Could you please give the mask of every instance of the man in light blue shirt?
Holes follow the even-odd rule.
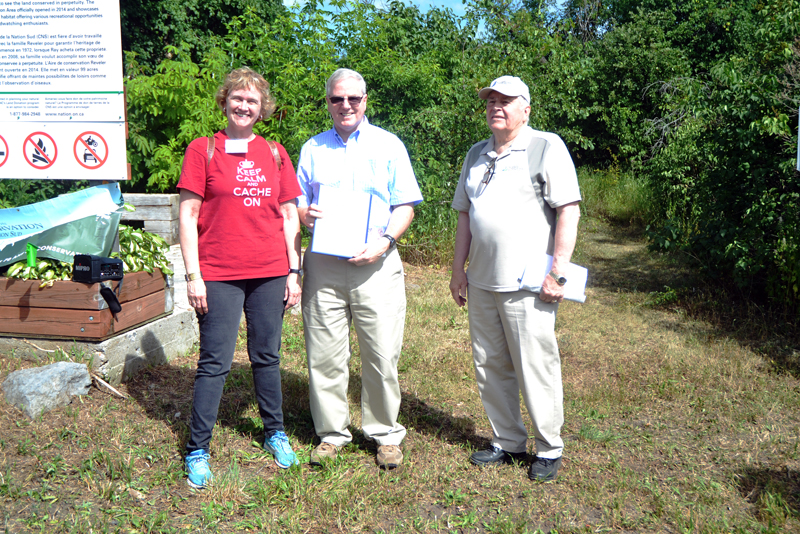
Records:
[[[317,205],[320,185],[371,193],[383,201],[380,228],[358,253],[348,260],[307,251],[305,256],[302,305],[309,372],[310,404],[316,432],[321,441],[311,454],[311,465],[320,465],[336,456],[340,448],[352,440],[347,399],[350,323],[354,325],[358,337],[362,363],[362,431],[378,444],[377,462],[380,467],[391,469],[401,465],[403,457],[400,445],[407,431],[397,420],[400,404],[397,364],[401,350],[406,306],[403,268],[395,243],[408,228],[414,216],[414,206],[423,200],[405,147],[395,135],[370,124],[364,115],[367,101],[366,85],[361,75],[349,69],[338,69],[326,82],[326,102],[335,127],[312,138],[303,147],[298,165],[298,180],[303,193],[299,198],[298,213],[303,224],[313,231],[315,220],[324,216],[324,209]]]

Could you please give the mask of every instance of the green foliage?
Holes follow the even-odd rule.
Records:
[[[32,180],[4,179],[0,178],[0,209],[4,209],[31,204],[47,200],[63,194],[74,192],[88,187],[88,182],[81,180]]]
[[[348,52],[343,65],[363,73],[367,82],[370,99],[369,120],[399,135],[407,146],[425,202],[417,207],[414,225],[401,239],[402,250],[407,258],[428,262],[446,262],[451,254],[456,217],[450,206],[463,159],[472,144],[489,135],[474,91],[493,78],[490,72],[477,77],[474,69],[482,63],[469,57],[460,57],[458,51],[474,47],[474,39],[469,36],[475,29],[468,24],[460,25],[450,10],[432,10],[423,15],[417,8],[394,2],[386,13],[364,5],[356,6],[350,11],[340,13],[334,18],[337,42],[347,45]],[[348,24],[348,18],[355,18],[357,24]]]
[[[123,262],[123,268],[125,272],[133,272],[144,271],[152,274],[155,269],[160,269],[166,276],[174,273],[169,267],[170,261],[165,257],[169,247],[164,239],[157,235],[149,232],[124,225],[119,226],[119,252],[111,252],[111,257],[120,258]]]
[[[72,276],[72,264],[50,259],[38,259],[34,265],[28,266],[26,261],[21,261],[9,266],[5,274],[7,278],[34,280],[43,280],[39,287],[52,286],[56,280],[70,280]]]
[[[668,39],[664,28],[674,23],[671,13],[651,13],[640,12],[630,23],[619,27],[588,47],[593,57],[593,78],[590,84],[583,86],[582,98],[599,102],[581,122],[586,135],[594,141],[592,150],[584,154],[585,160],[597,166],[613,165],[617,159],[635,166],[648,157],[653,137],[647,134],[647,119],[654,117],[669,96],[669,91],[660,90],[666,82],[673,84],[692,75],[690,65],[683,51],[672,46]]]
[[[279,16],[273,24],[269,25],[252,13],[248,14],[233,21],[229,33],[220,49],[233,69],[244,64],[263,74],[271,84],[271,90],[277,103],[276,110],[270,119],[256,126],[256,133],[282,143],[295,162],[304,143],[312,136],[330,127],[329,115],[326,110],[324,85],[327,78],[337,67],[334,61],[336,50],[328,26],[329,13],[314,7],[313,3],[308,3],[305,8]]]
[[[675,107],[689,117],[676,133],[669,134],[669,144],[654,157],[649,166],[653,181],[663,199],[661,217],[666,222],[651,234],[655,247],[664,249],[677,244],[699,260],[709,274],[731,280],[741,287],[757,293],[765,293],[776,303],[791,307],[800,306],[798,241],[800,234],[800,177],[793,167],[796,138],[787,112],[781,109],[779,98],[785,62],[798,60],[791,53],[791,42],[800,32],[800,5],[777,1],[764,6],[758,13],[765,22],[742,43],[736,55],[718,59],[704,80],[704,90],[688,96]]]
[[[129,127],[128,158],[132,168],[132,181],[122,185],[127,190],[157,192],[173,190],[179,174],[184,150],[190,141],[197,137],[212,135],[215,131],[224,126],[225,118],[213,101],[213,97],[225,71],[224,58],[220,52],[212,50],[207,57],[202,68],[191,61],[185,50],[170,48],[170,53],[176,58],[163,61],[153,76],[138,75],[126,82]]]
[[[271,21],[284,9],[281,1],[273,0],[126,0],[120,4],[122,47],[124,51],[133,53],[138,63],[147,70],[154,69],[163,59],[172,57],[168,47],[187,46],[192,52],[192,59],[197,62],[208,52],[215,36],[224,36],[227,32],[227,24],[234,18],[250,8],[266,20]]]
[[[126,86],[129,103],[130,136],[128,143],[129,160],[132,166],[133,179],[128,186],[131,190],[157,192],[173,191],[178,180],[184,152],[189,143],[197,137],[210,136],[226,126],[225,117],[214,101],[214,95],[230,70],[246,65],[263,74],[271,83],[271,89],[278,105],[271,119],[256,126],[256,133],[282,143],[290,154],[296,156],[307,139],[325,128],[324,81],[336,67],[331,58],[334,50],[331,42],[326,46],[319,44],[327,32],[324,14],[307,8],[293,15],[280,15],[274,25],[268,25],[252,11],[232,21],[229,33],[224,40],[216,40],[200,65],[193,62],[186,49],[169,48],[172,58],[162,62],[153,76],[139,75],[127,81]],[[314,69],[306,69],[302,65],[316,65]]]
[[[591,217],[605,219],[623,224],[630,224],[643,225],[650,221],[655,210],[653,203],[651,184],[646,177],[639,177],[631,171],[622,171],[617,167],[592,171],[585,167],[578,169],[578,176],[582,197],[581,207],[582,213]]]
[[[151,273],[157,268],[167,275],[174,274],[165,255],[169,248],[164,239],[155,234],[123,225],[119,226],[119,241],[120,251],[111,253],[111,257],[123,259],[124,272],[145,271]],[[72,279],[73,264],[50,259],[38,259],[34,265],[28,266],[26,261],[20,261],[8,267],[4,275],[8,278],[35,280],[42,280],[40,287],[51,286],[58,280],[68,280]]]

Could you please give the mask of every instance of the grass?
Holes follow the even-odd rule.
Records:
[[[558,481],[535,485],[527,479],[525,465],[480,469],[467,464],[470,451],[486,447],[492,434],[476,391],[466,312],[450,302],[447,271],[407,266],[408,316],[400,369],[403,398],[400,420],[408,429],[403,468],[387,473],[375,468],[375,446],[360,434],[360,363],[355,339],[350,386],[354,440],[330,467],[313,470],[306,465],[315,440],[309,407],[301,317],[286,314],[282,364],[286,429],[304,465],[283,471],[258,446],[262,434],[247,358],[240,345],[226,388],[211,449],[215,483],[207,492],[187,488],[181,455],[186,442],[196,353],[172,360],[168,365],[146,369],[122,387],[132,398],[125,402],[97,390],[31,422],[13,407],[0,403],[0,527],[9,532],[477,532],[500,533],[691,532],[703,533],[800,532],[800,385],[795,340],[750,309],[749,320],[734,321],[732,308],[664,258],[647,254],[644,244],[632,228],[618,228],[585,216],[576,261],[591,268],[590,288],[586,304],[566,303],[559,311],[557,330],[562,356],[565,393],[565,458]],[[0,375],[39,363],[1,355]]]
[[[583,214],[596,218],[601,218],[618,223],[644,225],[655,211],[652,205],[655,201],[646,178],[638,176],[632,172],[623,172],[615,166],[608,169],[592,170],[584,166],[578,169],[579,180],[583,200],[581,206]]]

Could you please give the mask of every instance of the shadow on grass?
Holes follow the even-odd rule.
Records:
[[[180,367],[168,364],[144,368],[127,385],[127,391],[139,404],[151,419],[168,422],[178,439],[181,453],[189,437],[195,373],[195,368]],[[217,424],[231,429],[248,440],[263,441],[263,427],[257,408],[250,363],[234,361],[226,381],[219,407]],[[310,444],[314,436],[312,420],[308,402],[308,381],[303,375],[282,369],[281,376],[284,401],[283,408],[285,428],[302,444]]]
[[[648,250],[642,230],[638,228],[603,224],[593,226],[589,223],[581,252],[581,260],[589,270],[589,286],[615,293],[651,293],[648,304],[657,309],[678,311],[709,326],[705,332],[710,338],[722,340],[732,338],[742,345],[763,356],[773,367],[776,372],[786,372],[800,379],[800,318],[797,314],[779,309],[767,302],[765,294],[761,291],[740,289],[725,279],[701,274],[699,263],[685,256],[663,256]],[[686,322],[673,323],[672,328],[687,328]]]
[[[448,414],[437,408],[432,407],[420,399],[407,393],[403,393],[400,417],[401,422],[406,426],[414,428],[418,432],[423,433],[453,444],[468,444],[474,449],[484,449],[489,447],[490,440],[480,436],[476,432],[475,422],[473,418],[455,416]]]
[[[787,373],[800,380],[800,317],[795,313],[785,311],[745,295],[737,288],[723,285],[719,282],[709,281],[707,285],[693,288],[686,288],[674,292],[667,302],[653,305],[654,308],[679,310],[688,317],[705,324],[704,333],[713,340],[723,341],[733,339],[742,346],[762,356],[775,373]],[[687,331],[698,327],[686,321],[674,324],[672,328]]]
[[[755,506],[755,514],[761,522],[779,524],[791,517],[800,517],[800,472],[786,468],[780,469],[767,469],[746,467],[738,473],[738,489],[743,498]]]
[[[127,385],[127,391],[153,420],[167,421],[178,439],[181,453],[188,442],[195,370],[168,364],[144,368]],[[263,426],[258,415],[250,365],[246,362],[234,361],[226,382],[218,413],[218,424],[231,429],[248,440],[263,441]],[[474,421],[470,418],[453,416],[429,405],[423,400],[410,393],[401,391],[402,400],[399,418],[404,425],[412,427],[417,431],[454,443],[469,443],[476,448],[486,448],[486,440],[476,435]],[[285,427],[301,446],[316,445],[319,441],[315,434],[308,396],[309,387],[307,377],[299,373],[282,369],[283,410]],[[362,381],[359,373],[350,373],[348,398],[351,408],[360,409]],[[355,446],[375,452],[376,444],[365,437],[361,429],[351,424],[350,428]]]
[[[585,239],[586,245],[581,252],[581,260],[589,272],[588,286],[616,292],[633,292],[646,293],[663,291],[666,285],[673,288],[686,286],[693,282],[685,265],[681,265],[677,262],[668,262],[662,257],[649,251],[643,244],[644,236],[641,228],[633,226],[619,226],[603,225],[602,231],[587,231]]]

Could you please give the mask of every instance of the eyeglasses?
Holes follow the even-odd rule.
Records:
[[[361,103],[365,95],[359,96],[348,96],[346,98],[351,107],[355,107]],[[345,99],[345,97],[339,96],[331,96],[328,97],[331,104],[336,105],[342,104]]]
[[[487,166],[487,167],[482,180],[479,185],[477,195],[481,195],[486,188],[493,177],[495,173],[497,157],[494,157]]]

